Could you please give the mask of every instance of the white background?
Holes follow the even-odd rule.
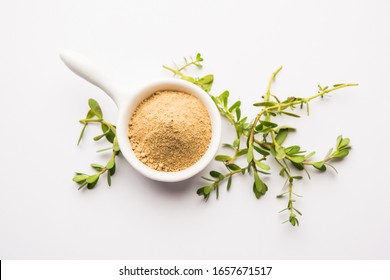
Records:
[[[0,259],[305,259],[388,259],[390,255],[390,203],[388,125],[390,45],[390,5],[387,1],[102,1],[7,1],[0,10],[0,122],[1,126],[0,211]],[[141,85],[149,80],[172,76],[160,67],[201,51],[205,60],[203,74],[214,73],[216,78],[212,93],[217,94],[226,89],[230,90],[232,100],[243,100],[243,113],[253,117],[257,109],[251,106],[264,93],[269,76],[280,64],[284,66],[274,87],[274,92],[281,96],[308,96],[316,93],[316,85],[358,81],[360,87],[342,90],[323,100],[312,102],[312,116],[294,120],[285,118],[280,121],[297,126],[297,132],[288,139],[286,144],[299,144],[309,150],[316,150],[319,159],[332,147],[338,134],[350,137],[353,148],[348,159],[335,164],[340,174],[330,171],[325,174],[313,172],[312,179],[298,183],[295,191],[304,196],[297,201],[297,208],[302,211],[301,226],[296,228],[281,223],[287,216],[278,213],[288,202],[275,199],[283,184],[275,166],[272,176],[265,180],[270,188],[266,196],[258,200],[252,195],[250,178],[236,178],[229,193],[222,186],[220,199],[205,203],[194,192],[202,183],[200,175],[181,183],[165,184],[152,181],[135,172],[123,158],[118,159],[117,173],[113,178],[113,187],[107,187],[103,179],[93,191],[77,191],[77,187],[71,180],[74,171],[90,172],[89,162],[106,162],[108,155],[95,154],[96,149],[107,147],[104,143],[94,143],[91,138],[100,132],[97,127],[89,127],[80,146],[75,146],[82,126],[77,122],[88,111],[87,100],[91,97],[99,101],[108,120],[115,122],[117,110],[113,102],[99,90],[71,73],[59,59],[58,52],[64,48],[76,50],[96,61],[119,83],[125,85]],[[223,125],[223,139],[227,142],[233,139],[230,125]],[[211,164],[203,174],[212,168],[221,169],[219,164]]]
[[[371,261],[363,260],[274,260],[192,260],[122,260],[55,260],[7,260],[2,262],[2,268],[1,275],[3,280],[18,280],[22,279],[41,280],[50,280],[54,277],[59,280],[78,279],[135,279],[145,279],[145,275],[141,276],[131,275],[120,275],[120,269],[126,268],[133,271],[138,268],[151,269],[165,269],[173,271],[173,267],[177,267],[179,273],[185,273],[184,269],[203,269],[203,274],[171,276],[156,276],[153,271],[147,278],[152,280],[157,279],[229,279],[234,277],[241,279],[251,279],[255,277],[250,275],[251,270],[242,267],[253,267],[252,271],[254,275],[257,267],[265,267],[263,271],[266,276],[260,276],[261,279],[278,280],[282,279],[301,280],[311,279],[326,280],[336,277],[343,279],[365,279],[388,280],[389,276],[388,267],[389,260],[375,260]],[[234,267],[241,267],[240,272],[236,269],[233,277],[227,273],[232,274]],[[214,267],[218,268],[214,276]]]

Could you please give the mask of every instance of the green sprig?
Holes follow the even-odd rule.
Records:
[[[100,176],[106,173],[108,186],[111,186],[111,178],[115,173],[116,167],[115,158],[120,154],[120,150],[116,136],[116,127],[112,124],[108,122],[103,119],[103,114],[100,106],[97,101],[93,99],[89,99],[88,104],[90,108],[85,118],[80,120],[83,125],[83,127],[77,144],[79,145],[80,142],[83,137],[86,128],[88,124],[93,123],[100,123],[102,134],[97,135],[93,139],[94,141],[98,141],[103,138],[113,145],[109,148],[98,150],[98,152],[101,152],[110,150],[112,153],[110,160],[104,165],[92,163],[91,166],[97,172],[89,175],[84,173],[76,172],[75,176],[73,177],[73,181],[79,185],[79,190],[85,187],[88,189],[93,189],[96,185],[100,178]]]
[[[209,92],[211,89],[214,80],[214,76],[211,74],[209,74],[199,78],[186,75],[182,72],[188,67],[193,65],[199,68],[202,68],[202,64],[203,60],[200,53],[198,53],[194,59],[191,57],[188,58],[184,57],[184,61],[185,63],[182,67],[176,66],[176,69],[163,65],[165,66],[162,67],[170,71],[175,75],[177,75],[182,79],[190,82],[202,88],[204,91]]]
[[[264,162],[271,158],[280,166],[279,175],[286,177],[287,191],[276,197],[281,198],[288,194],[288,205],[281,212],[289,211],[289,218],[285,221],[294,226],[299,226],[298,216],[303,215],[295,206],[295,197],[300,197],[292,191],[296,181],[304,178],[298,174],[293,174],[292,169],[297,172],[305,171],[310,179],[308,165],[324,173],[329,166],[337,172],[330,162],[344,158],[350,153],[349,138],[338,137],[335,148],[331,149],[321,161],[310,161],[316,152],[307,153],[297,145],[285,147],[284,143],[290,132],[296,129],[278,124],[271,119],[280,115],[297,118],[301,117],[293,111],[298,107],[301,108],[306,107],[306,113],[310,113],[309,103],[314,99],[322,98],[332,92],[346,87],[357,86],[357,84],[336,84],[331,87],[318,86],[318,93],[307,98],[297,97],[289,97],[283,101],[271,92],[271,87],[282,67],[279,67],[271,76],[265,93],[261,101],[254,103],[255,108],[260,106],[260,110],[253,121],[248,121],[248,117],[242,117],[241,101],[236,101],[230,106],[229,101],[229,91],[225,91],[216,96],[209,94],[216,105],[220,113],[235,129],[236,137],[232,143],[224,143],[223,146],[233,149],[234,153],[217,155],[214,160],[222,163],[227,170],[227,174],[213,169],[210,173],[210,177],[202,177],[208,184],[198,189],[197,194],[204,197],[205,201],[209,199],[211,192],[215,191],[218,199],[220,184],[227,180],[227,191],[231,188],[233,177],[239,174],[247,174],[253,177],[253,192],[257,199],[265,195],[268,189],[262,177],[269,174],[270,166]],[[185,59],[185,65],[174,69],[167,66],[163,67],[183,79],[191,82],[199,86],[209,93],[214,79],[211,74],[201,78],[192,77],[182,73],[184,69],[201,61]],[[238,158],[244,156],[247,160],[247,166],[241,167],[235,163]],[[212,79],[207,80],[207,85],[203,83],[205,77],[211,77]],[[246,143],[244,149],[240,143]],[[196,56],[201,58],[200,53]]]

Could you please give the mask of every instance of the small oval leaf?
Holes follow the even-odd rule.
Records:
[[[88,184],[94,183],[98,181],[100,174],[98,173],[93,175],[92,175],[87,178],[86,181]]]
[[[97,116],[97,117],[101,119],[103,116],[102,110],[101,110],[100,106],[97,101],[91,98],[88,101],[88,103],[92,113]]]

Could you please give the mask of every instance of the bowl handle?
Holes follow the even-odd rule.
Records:
[[[74,51],[68,50],[64,50],[60,52],[60,57],[67,67],[76,74],[81,77],[98,87],[108,94],[114,101],[118,108],[122,103],[123,94],[119,87],[118,87],[108,78],[104,72],[102,72],[98,66],[87,58],[80,54]]]

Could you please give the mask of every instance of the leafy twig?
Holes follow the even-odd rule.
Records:
[[[253,121],[248,122],[246,117],[241,117],[241,101],[237,101],[229,107],[229,91],[225,91],[218,96],[210,95],[222,116],[226,118],[234,127],[236,136],[232,144],[223,145],[233,149],[234,155],[216,155],[215,160],[223,163],[228,172],[224,174],[215,170],[210,171],[211,178],[202,177],[209,184],[198,189],[197,193],[207,201],[214,190],[218,199],[220,183],[228,179],[227,189],[230,189],[234,175],[247,173],[253,176],[253,191],[257,199],[267,193],[268,187],[260,177],[264,174],[269,174],[270,166],[264,163],[269,157],[273,158],[281,168],[279,174],[286,177],[286,182],[289,190],[277,197],[282,197],[288,193],[288,206],[280,212],[289,211],[289,221],[293,226],[300,224],[296,215],[303,215],[294,206],[295,200],[292,196],[299,196],[293,192],[294,181],[304,178],[300,175],[292,175],[291,167],[299,171],[304,170],[310,176],[306,167],[311,166],[321,171],[325,171],[327,166],[336,169],[329,163],[336,159],[342,159],[348,155],[350,147],[348,138],[338,137],[336,147],[330,150],[322,161],[309,161],[315,152],[307,153],[297,145],[286,147],[283,144],[289,133],[296,129],[288,126],[281,126],[271,121],[272,117],[283,115],[297,118],[301,116],[291,112],[299,105],[302,109],[305,105],[309,115],[309,102],[315,99],[323,97],[332,92],[346,87],[357,86],[357,84],[336,84],[329,88],[318,86],[318,93],[307,98],[290,97],[282,102],[276,95],[272,94],[271,87],[282,67],[279,67],[271,76],[262,101],[253,105],[262,108]],[[214,78],[207,80],[206,87],[203,82],[208,75],[202,78],[196,78],[183,74],[184,69],[201,61],[185,60],[186,64],[182,67],[175,69],[166,66],[162,66],[182,79],[192,82],[201,87],[208,93],[211,89]],[[235,162],[240,156],[246,156],[248,165],[244,167],[238,166]],[[240,144],[245,140],[246,147],[242,149]],[[200,53],[196,56],[201,58]]]
[[[214,80],[214,76],[212,74],[204,75],[206,76],[200,78],[196,78],[189,76],[185,75],[182,71],[192,65],[194,65],[199,68],[203,67],[202,66],[201,62],[203,62],[203,58],[202,58],[200,53],[199,52],[193,60],[191,56],[188,60],[185,56],[184,59],[185,64],[184,65],[180,67],[176,67],[176,69],[163,65],[163,69],[164,68],[179,76],[182,79],[188,81],[197,85],[203,89],[204,91],[209,92],[211,89]]]
[[[100,106],[97,101],[93,99],[89,99],[88,102],[90,108],[85,119],[79,120],[83,125],[83,127],[78,141],[78,145],[83,137],[84,132],[88,124],[93,123],[100,123],[102,131],[102,134],[98,135],[94,137],[94,141],[97,141],[105,137],[107,141],[112,144],[112,147],[104,149],[97,151],[100,152],[109,150],[113,151],[110,160],[104,165],[96,164],[94,163],[90,166],[98,172],[90,175],[84,173],[76,172],[76,174],[73,178],[73,181],[79,184],[79,190],[86,186],[89,190],[95,187],[101,175],[105,173],[107,174],[107,181],[109,186],[111,186],[111,178],[115,173],[116,166],[115,161],[116,156],[119,155],[120,151],[116,136],[116,127],[112,124],[108,122],[103,119],[103,114]]]

